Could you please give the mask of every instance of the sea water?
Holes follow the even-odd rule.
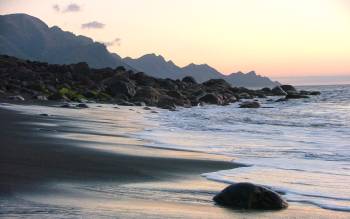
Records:
[[[325,86],[299,87],[299,89],[318,90],[323,94],[306,99],[298,99],[281,102],[274,102],[275,98],[260,99],[263,108],[253,109],[238,108],[238,102],[226,107],[214,106],[209,106],[181,109],[175,112],[162,111],[158,116],[148,116],[158,125],[139,133],[138,137],[149,140],[151,142],[148,146],[180,149],[226,155],[232,158],[233,162],[244,163],[247,167],[202,174],[208,179],[226,183],[251,182],[271,187],[285,194],[285,198],[290,202],[308,203],[322,208],[343,211],[350,211],[350,86]]]

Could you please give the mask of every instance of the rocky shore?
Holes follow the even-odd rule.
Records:
[[[124,67],[96,69],[91,68],[85,63],[81,63],[66,65],[58,65],[19,59],[1,54],[0,59],[0,97],[17,101],[30,100],[48,101],[46,100],[61,101],[92,102],[115,103],[121,105],[155,106],[161,108],[173,110],[178,106],[183,107],[189,107],[207,104],[226,105],[244,99],[265,98],[268,96],[281,96],[280,101],[298,98],[307,98],[311,95],[319,95],[318,91],[297,91],[292,85],[284,85],[273,88],[265,88],[258,90],[253,90],[241,87],[233,87],[223,79],[212,79],[203,83],[198,83],[191,77],[186,77],[181,80],[163,79],[156,78],[149,76],[142,72],[127,71]],[[256,108],[261,105],[252,101],[246,101],[240,105],[245,108]]]

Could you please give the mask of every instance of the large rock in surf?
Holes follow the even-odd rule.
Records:
[[[271,91],[273,95],[280,96],[284,96],[288,94],[279,86],[275,86],[277,87],[274,87]]]
[[[246,101],[240,104],[240,108],[258,108],[260,107],[260,103],[256,101]]]
[[[227,187],[213,198],[213,199],[217,204],[235,209],[245,209],[268,210],[279,210],[284,209],[288,207],[288,203],[277,193],[265,187],[257,185],[250,183],[237,183]]]
[[[293,94],[297,93],[297,92],[296,88],[291,85],[281,85],[280,87],[288,94]]]

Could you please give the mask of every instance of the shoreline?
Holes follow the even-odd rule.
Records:
[[[142,217],[157,218],[199,218],[227,218],[236,217],[253,218],[257,217],[264,218],[316,218],[327,218],[331,215],[337,218],[346,218],[347,214],[338,213],[309,206],[291,206],[288,210],[277,212],[257,212],[231,211],[214,205],[211,199],[214,194],[224,188],[226,184],[210,181],[199,174],[237,167],[241,165],[221,160],[225,157],[201,153],[145,147],[139,142],[132,140],[127,144],[119,146],[115,143],[112,149],[108,150],[87,146],[89,139],[80,140],[92,133],[87,133],[77,138],[66,138],[56,137],[64,131],[64,135],[80,131],[62,123],[62,119],[57,115],[46,117],[35,115],[27,115],[6,109],[0,108],[1,130],[1,139],[2,143],[0,157],[1,164],[0,171],[1,175],[0,192],[0,216],[10,215],[16,217],[20,217],[24,214],[35,217],[43,214],[35,212],[37,205],[42,206],[44,202],[48,212],[54,208],[58,208],[66,213],[44,213],[48,217],[66,217],[78,210],[78,215],[92,215],[100,217],[106,214],[111,217],[120,216],[128,218]],[[118,109],[118,112],[127,125],[129,121],[122,116],[138,114],[125,107],[125,111]],[[56,132],[49,131],[49,124],[55,124],[54,128]],[[91,142],[102,147],[99,142]],[[12,209],[12,205],[21,210]],[[63,120],[73,120],[68,117]],[[117,125],[122,127],[124,122]]]

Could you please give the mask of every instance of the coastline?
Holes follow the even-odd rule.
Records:
[[[129,141],[124,145],[113,144],[112,150],[100,149],[86,145],[96,143],[82,140],[91,133],[83,133],[83,138],[61,138],[56,136],[63,133],[67,135],[84,131],[61,125],[63,117],[55,116],[44,117],[37,115],[27,115],[0,108],[1,149],[0,158],[1,163],[0,204],[1,208],[0,217],[7,216],[21,217],[24,215],[34,217],[68,217],[82,215],[86,215],[106,218],[119,216],[125,218],[145,217],[150,218],[227,218],[232,217],[243,218],[252,218],[256,217],[265,218],[330,218],[346,218],[347,214],[324,210],[309,206],[292,205],[288,210],[277,212],[249,212],[228,210],[214,205],[210,198],[216,193],[227,185],[206,180],[200,174],[214,171],[239,167],[239,165],[228,161],[223,157],[201,153],[180,151],[143,147],[142,142],[119,135],[119,142]],[[120,117],[125,123],[119,122],[119,127],[129,123],[124,115],[136,116],[138,108],[129,108],[117,110]],[[49,129],[50,125],[54,125],[54,131]],[[105,135],[100,139],[111,137],[117,137]],[[39,212],[37,208],[46,209]],[[68,116],[63,120],[70,120]]]

